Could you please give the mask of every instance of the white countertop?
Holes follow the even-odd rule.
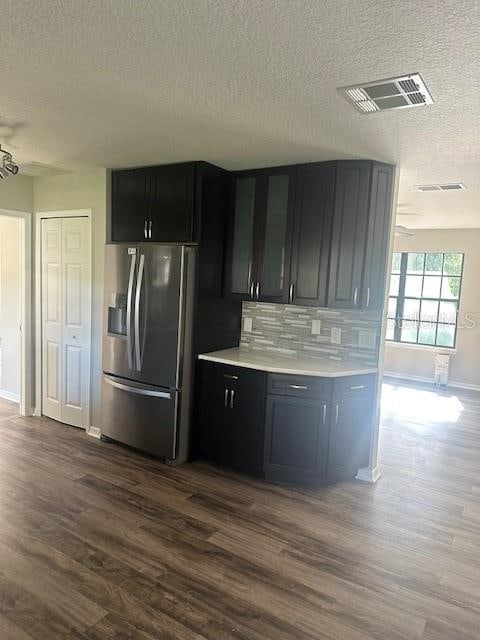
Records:
[[[203,360],[274,373],[290,374],[333,378],[366,374],[373,374],[379,372],[377,367],[357,367],[353,364],[347,364],[336,361],[320,358],[316,359],[297,356],[285,356],[263,351],[255,351],[239,348],[231,348],[204,354],[200,354],[198,358]]]

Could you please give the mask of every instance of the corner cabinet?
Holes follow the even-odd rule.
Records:
[[[376,375],[351,376],[334,379],[278,374],[272,374],[200,360],[200,382],[197,399],[196,441],[198,454],[207,460],[234,470],[279,483],[317,486],[354,478],[359,468],[368,465],[376,392]]]

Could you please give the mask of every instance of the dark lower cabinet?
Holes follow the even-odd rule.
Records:
[[[316,486],[354,478],[359,468],[368,466],[376,385],[376,375],[370,375],[328,379],[272,374],[208,362],[200,362],[200,388],[196,434],[199,454],[208,460],[234,470],[282,483]]]
[[[335,383],[332,398],[327,471],[327,479],[332,482],[354,477],[360,468],[368,466],[372,431],[376,376],[356,376],[339,380]]]
[[[266,479],[280,482],[310,484],[322,483],[325,478],[328,447],[328,431],[327,424],[329,398],[316,400],[287,396],[268,395],[265,428],[264,469]]]
[[[200,362],[200,397],[198,422],[197,447],[201,456],[209,460],[238,471],[255,475],[261,475],[263,466],[263,440],[265,409],[266,374],[247,369]]]

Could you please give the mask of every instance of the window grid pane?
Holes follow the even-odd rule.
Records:
[[[392,268],[395,284],[403,277],[403,284],[390,291],[388,316],[387,339],[405,343],[413,343],[451,348],[455,346],[460,292],[464,258],[462,253],[428,253],[414,252],[405,254],[395,253]],[[398,329],[394,330],[397,322]]]

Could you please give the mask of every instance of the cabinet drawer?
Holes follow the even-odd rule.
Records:
[[[334,386],[334,396],[336,397],[350,395],[356,395],[371,394],[375,388],[377,378],[376,374],[370,374],[366,375],[361,375],[335,379]]]
[[[213,388],[221,387],[236,388],[248,388],[254,390],[265,390],[266,374],[260,371],[239,367],[206,361],[202,362],[208,382]]]
[[[273,394],[288,395],[298,397],[311,398],[324,397],[329,394],[331,387],[331,383],[330,379],[312,377],[308,377],[292,375],[273,374],[268,376],[268,393]]]

